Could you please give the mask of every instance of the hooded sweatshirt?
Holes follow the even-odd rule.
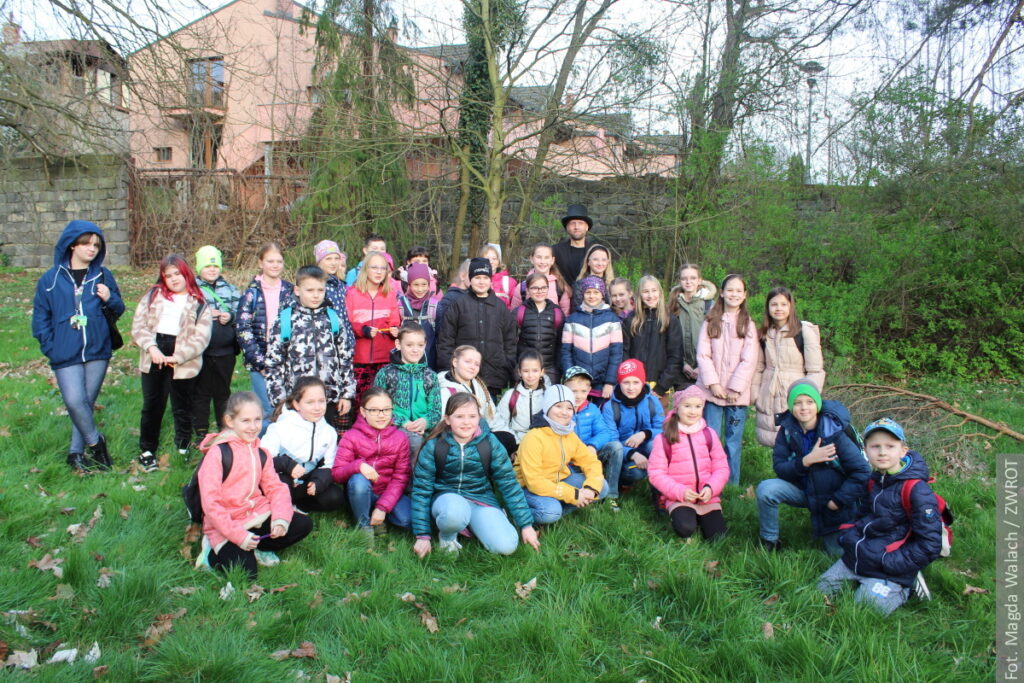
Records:
[[[404,363],[398,350],[393,348],[389,364],[378,371],[374,381],[374,385],[384,388],[393,400],[392,420],[395,425],[401,426],[410,421],[425,418],[428,431],[441,420],[441,402],[438,376],[423,363]]]

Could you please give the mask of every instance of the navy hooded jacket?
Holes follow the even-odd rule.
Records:
[[[776,415],[776,423],[780,426],[773,451],[773,466],[778,477],[797,486],[806,494],[814,536],[822,536],[836,532],[840,526],[853,520],[871,470],[861,448],[843,431],[850,425],[850,414],[847,408],[837,401],[825,400],[819,413],[815,437],[807,447],[804,431],[790,411]],[[819,437],[823,446],[834,444],[836,451],[836,460],[805,467],[802,461]],[[840,509],[833,511],[826,506],[831,499]]]
[[[904,458],[903,468],[896,474],[874,472],[870,477],[874,482],[872,490],[864,499],[854,524],[842,533],[839,540],[844,550],[843,561],[850,570],[861,576],[889,580],[911,588],[918,572],[941,555],[943,528],[936,497],[928,484],[929,471],[922,455],[910,450]],[[921,479],[910,491],[910,518],[902,506],[902,484],[909,479]],[[906,537],[906,541],[899,547],[887,550],[890,545]]]
[[[54,370],[94,360],[109,360],[112,354],[110,334],[103,310],[104,305],[119,316],[124,312],[125,306],[115,279],[109,270],[103,267],[106,250],[102,229],[89,221],[75,220],[68,223],[58,240],[54,250],[54,265],[37,282],[33,306],[32,332]],[[70,268],[70,248],[78,238],[86,233],[95,233],[101,238],[101,246],[96,257],[89,265],[83,281],[80,303],[76,306],[76,286]],[[108,301],[104,303],[96,293],[96,285],[103,283],[111,290]],[[75,315],[86,315],[87,324],[76,329],[71,326],[71,318]]]

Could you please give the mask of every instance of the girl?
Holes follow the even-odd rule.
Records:
[[[356,339],[354,359],[354,368],[356,379],[356,401],[360,400],[362,393],[372,384],[377,373],[389,360],[389,355],[394,346],[395,335],[401,322],[396,292],[392,287],[389,264],[383,253],[374,251],[367,254],[354,284],[346,293],[346,303]]]
[[[214,417],[218,431],[223,429],[222,417],[231,389],[231,383],[235,365],[235,357],[238,351],[235,322],[239,297],[238,290],[222,277],[222,253],[215,246],[207,245],[196,251],[197,285],[203,294],[206,305],[210,308],[213,321],[210,342],[203,354],[203,363],[195,382],[195,400],[192,408],[194,426],[199,442],[205,437],[209,430],[210,406],[212,401],[214,409]]]
[[[576,366],[583,367],[594,380],[590,394],[597,405],[611,396],[616,383],[616,371],[622,359],[622,324],[604,300],[606,291],[604,281],[594,276],[590,276],[579,282],[584,297],[581,306],[570,315],[563,329],[560,358],[562,367],[567,369]]]
[[[54,266],[37,281],[32,316],[32,332],[49,361],[72,424],[72,433],[67,462],[76,472],[82,472],[93,466],[109,470],[112,464],[105,437],[99,432],[94,419],[94,407],[113,351],[107,313],[115,320],[126,310],[112,272],[103,267],[105,248],[103,234],[99,227],[88,221],[75,220],[68,223],[57,242],[54,251]]]
[[[425,357],[428,366],[434,368],[436,364],[435,336],[437,317],[437,308],[440,298],[431,287],[431,274],[428,266],[420,263],[413,263],[408,266],[407,273],[408,281],[405,294],[398,294],[397,299],[403,324],[410,321],[422,327],[426,338]]]
[[[140,351],[142,402],[139,444],[140,448],[139,465],[146,472],[158,469],[154,452],[158,449],[162,417],[170,394],[174,422],[175,441],[179,454],[186,455],[193,431],[192,409],[195,378],[202,366],[202,355],[210,340],[212,320],[211,309],[205,303],[203,294],[197,285],[195,276],[182,256],[171,254],[160,262],[160,273],[156,283],[142,298],[135,311],[132,326],[132,336]]]
[[[281,278],[284,267],[284,260],[280,246],[273,242],[263,245],[257,253],[259,273],[254,277],[241,297],[238,305],[237,328],[238,341],[242,349],[245,367],[249,370],[252,391],[260,398],[264,417],[263,432],[269,426],[269,417],[273,411],[268,395],[266,380],[266,354],[273,324],[278,319],[280,310],[293,305],[294,287],[291,283]]]
[[[669,315],[660,281],[652,275],[644,275],[638,282],[640,304],[624,323],[623,352],[625,358],[632,358],[642,361],[652,382],[652,390],[661,398],[675,386],[681,367],[681,332],[678,319]]]
[[[742,435],[751,393],[751,384],[757,361],[756,328],[746,308],[747,291],[741,276],[730,273],[723,282],[718,299],[710,311],[700,330],[698,342],[698,371],[697,384],[705,393],[704,417],[710,427],[722,438],[729,462],[730,474],[729,483],[739,484]]]
[[[726,528],[720,501],[720,495],[729,477],[727,458],[718,438],[701,417],[705,401],[702,390],[692,385],[686,389],[675,393],[673,399],[674,411],[664,423],[663,436],[655,441],[648,464],[648,474],[651,484],[661,493],[660,506],[668,511],[673,529],[681,538],[689,538],[699,525],[704,538],[710,540],[725,534]]]
[[[457,539],[459,533],[469,529],[489,552],[508,555],[514,552],[518,544],[515,529],[494,494],[494,485],[498,487],[523,541],[538,551],[540,545],[533,523],[533,518],[506,452],[500,442],[481,425],[479,406],[470,394],[459,393],[448,401],[443,419],[430,434],[419,457],[413,476],[412,503],[412,529],[417,538],[412,550],[421,559],[431,551],[431,518],[438,528],[440,549],[455,553],[462,548]]]
[[[511,310],[513,293],[518,287],[516,280],[510,276],[505,265],[501,263],[501,253],[499,245],[493,244],[485,244],[481,249],[478,256],[488,259],[491,265],[492,275],[492,289],[496,296]]]
[[[775,447],[777,428],[774,416],[785,411],[787,404],[787,389],[795,380],[805,377],[814,382],[819,391],[823,391],[825,379],[819,327],[811,323],[799,320],[792,293],[786,287],[776,287],[769,292],[766,301],[764,318],[759,333],[761,351],[752,383],[756,409],[757,442],[768,447]]]
[[[698,266],[687,263],[682,266],[679,275],[679,285],[671,291],[669,298],[671,315],[676,316],[679,320],[682,337],[682,367],[678,380],[677,388],[683,388],[694,383],[697,376],[697,344],[701,326],[707,313],[713,305],[717,290],[712,283],[701,279]]]
[[[488,389],[478,375],[482,358],[480,353],[474,346],[463,345],[456,348],[453,353],[451,370],[438,373],[441,411],[445,411],[448,400],[459,393],[470,393],[477,401],[483,419],[488,426],[496,419],[496,408]],[[504,431],[495,432],[507,452],[515,451],[516,439],[511,433]]]
[[[346,432],[339,443],[332,471],[334,481],[346,487],[349,503],[360,529],[369,533],[386,533],[385,520],[398,527],[407,528],[410,524],[410,500],[403,493],[410,478],[409,442],[404,433],[393,424],[394,405],[391,398],[383,388],[376,386],[367,389],[362,398],[359,414],[352,429]]]
[[[556,382],[559,375],[559,357],[562,329],[566,317],[562,310],[549,299],[550,283],[547,277],[539,272],[528,275],[525,282],[529,298],[526,303],[515,308],[515,316],[519,331],[517,350],[519,356],[529,350],[538,352],[552,382]]]
[[[429,266],[429,252],[427,248],[423,246],[418,245],[410,248],[407,252],[405,259],[404,265],[398,269],[396,277],[402,282],[402,291],[407,292],[410,281],[408,269],[412,264],[420,264],[426,266],[429,275],[428,279],[429,283],[429,292],[434,293],[438,291],[437,277],[437,271]]]
[[[607,303],[607,289],[615,279],[614,270],[612,264],[610,251],[604,246],[596,244],[589,247],[585,255],[583,267],[576,281],[573,285],[572,304],[572,311],[576,310],[582,302],[583,294],[580,283],[586,278],[592,276],[597,277],[603,281],[605,285],[604,299]]]
[[[520,379],[516,386],[506,392],[497,406],[495,418],[491,424],[492,430],[511,433],[518,445],[529,429],[535,415],[541,411],[543,396],[546,384],[545,377],[545,367],[540,353],[532,349],[528,349],[519,356],[518,368]],[[510,457],[515,458],[510,451]]]
[[[635,308],[635,304],[632,285],[628,279],[619,277],[614,279],[609,288],[609,296],[612,311],[621,319],[625,320]]]
[[[294,514],[287,487],[275,473],[272,461],[260,447],[258,435],[262,427],[261,400],[252,392],[236,392],[229,397],[224,416],[226,428],[222,433],[208,435],[199,448],[204,454],[197,476],[203,510],[203,546],[197,563],[225,571],[234,566],[242,565],[252,582],[257,578],[257,563],[270,566],[279,562],[275,552],[295,544],[310,533],[313,524],[305,514]],[[230,462],[230,470],[224,471],[224,462]]]
[[[409,441],[410,458],[419,451],[423,441],[423,436],[441,420],[441,402],[438,376],[428,368],[424,362],[426,335],[422,327],[414,322],[405,322],[399,329],[391,362],[379,371],[374,381],[375,386],[383,388],[394,400],[396,405],[392,413],[392,421],[405,435]]]
[[[529,256],[532,268],[528,275],[538,273],[546,276],[549,284],[547,298],[562,309],[563,315],[568,316],[571,311],[571,288],[555,263],[555,259],[552,247],[548,244],[540,243],[534,246]],[[515,310],[531,297],[527,288],[527,283],[523,280],[513,293],[510,309]]]
[[[344,493],[333,483],[331,473],[338,439],[336,431],[325,419],[327,408],[327,391],[323,381],[316,377],[304,376],[297,379],[287,398],[279,404],[261,444],[274,460],[274,467],[280,478],[289,488],[293,504],[302,511],[327,511],[340,509],[344,502]]]

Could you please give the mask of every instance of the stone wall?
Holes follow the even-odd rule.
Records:
[[[69,220],[80,219],[92,221],[102,228],[105,234],[107,251],[105,266],[128,264],[129,252],[128,192],[128,172],[123,160],[116,157],[95,155],[62,160],[49,164],[40,158],[14,159],[0,169],[0,253],[10,265],[21,267],[48,267],[52,265],[54,244]]]

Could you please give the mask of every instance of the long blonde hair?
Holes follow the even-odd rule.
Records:
[[[382,282],[378,287],[378,292],[386,296],[390,293],[391,273],[391,269],[387,258],[383,252],[373,251],[366,254],[361,267],[356,278],[354,285],[360,292],[367,293],[370,284],[368,279],[368,275],[371,261],[376,258],[380,259],[388,269]]]
[[[643,326],[647,318],[646,307],[642,300],[642,291],[646,283],[653,283],[658,286],[659,300],[656,310],[656,315],[659,325],[659,332],[663,333],[668,329],[670,318],[667,307],[665,294],[660,282],[655,276],[647,274],[641,277],[637,285],[631,330],[632,335],[636,335]]]
[[[607,247],[599,244],[594,244],[589,247],[585,253],[581,270],[577,278],[577,281],[591,275],[589,264],[589,259],[593,252],[600,250],[604,252],[608,257],[608,265],[602,278],[605,282],[606,288],[610,286],[615,277],[611,252]]]

